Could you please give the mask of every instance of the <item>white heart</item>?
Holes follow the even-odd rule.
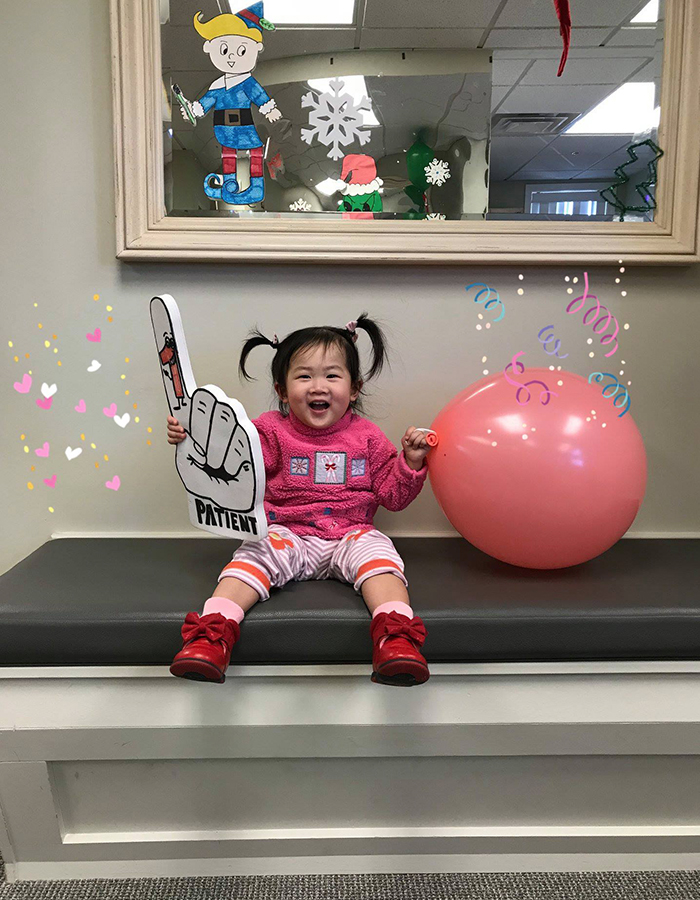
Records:
[[[48,399],[55,394],[57,390],[57,386],[55,383],[50,386],[47,383],[43,383],[41,387],[41,392],[44,397]]]
[[[130,421],[130,413],[125,413],[124,415],[120,416],[115,415],[113,418],[114,422],[122,428],[126,427],[126,426]]]
[[[65,451],[65,455],[69,461],[79,456],[82,452],[82,448],[79,447],[74,449],[68,446]]]
[[[96,371],[101,367],[101,363],[96,360],[92,360],[91,364],[87,369],[88,372],[92,372]]]

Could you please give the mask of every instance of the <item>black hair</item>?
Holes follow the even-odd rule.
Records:
[[[355,343],[356,333],[347,328],[331,326],[308,327],[291,332],[281,341],[271,340],[261,333],[257,328],[252,331],[244,343],[239,362],[239,374],[247,380],[253,380],[245,368],[246,361],[252,349],[258,346],[266,345],[272,347],[275,351],[271,365],[271,375],[274,384],[286,387],[286,381],[293,356],[300,351],[320,346],[326,349],[336,345],[343,353],[353,388],[379,374],[388,360],[385,336],[380,326],[363,312],[357,320],[355,328],[364,330],[370,338],[372,350],[371,365],[363,377],[361,372],[359,354]],[[360,397],[350,405],[354,408],[361,408]],[[286,405],[280,400],[280,410],[286,413]]]

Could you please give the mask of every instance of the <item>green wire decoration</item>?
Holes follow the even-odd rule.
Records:
[[[599,192],[600,197],[615,208],[620,213],[620,221],[624,221],[625,214],[629,212],[647,212],[656,208],[655,198],[651,192],[651,185],[656,184],[657,176],[657,162],[665,153],[650,139],[645,140],[631,145],[626,149],[630,159],[616,168],[614,174],[618,181]],[[644,202],[645,206],[629,206],[618,196],[617,188],[629,183],[630,179],[624,170],[639,158],[635,152],[636,149],[647,145],[655,154],[654,158],[649,161],[648,166],[649,178],[634,187]]]

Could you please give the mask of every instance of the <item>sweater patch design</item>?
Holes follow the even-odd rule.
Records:
[[[347,456],[345,452],[334,452],[316,451],[315,456],[315,473],[314,482],[317,484],[344,484],[346,479],[346,458]]]
[[[310,469],[310,461],[309,457],[292,457],[290,463],[290,474],[293,476],[308,476]]]

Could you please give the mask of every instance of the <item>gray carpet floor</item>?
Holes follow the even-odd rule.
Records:
[[[244,876],[154,879],[29,882],[11,885],[0,881],[0,900],[700,900],[700,871],[664,872],[442,874],[382,875]]]

